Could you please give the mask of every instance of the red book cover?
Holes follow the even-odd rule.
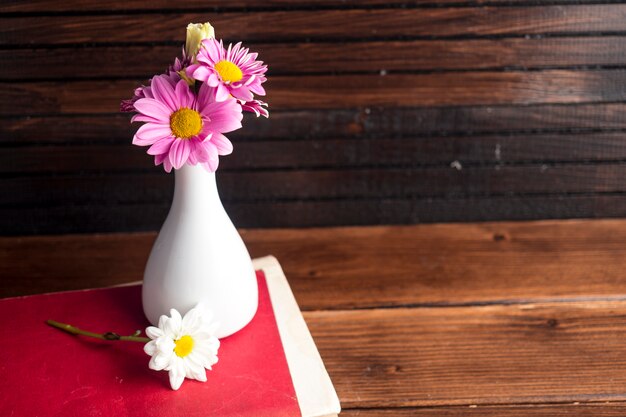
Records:
[[[222,340],[218,355],[219,361],[207,375],[208,381],[204,383],[187,379],[178,391],[170,390],[167,373],[148,369],[149,356],[143,353],[143,343],[116,341],[110,342],[68,334],[44,324],[49,319],[72,324],[80,328],[100,333],[111,331],[121,334],[131,334],[138,329],[144,330],[149,324],[144,317],[141,306],[141,289],[139,285],[41,295],[0,300],[0,314],[3,319],[0,323],[1,345],[0,416],[121,416],[225,416],[292,417],[301,415],[263,272],[257,273],[259,285],[259,305],[257,314],[250,324],[239,332]]]

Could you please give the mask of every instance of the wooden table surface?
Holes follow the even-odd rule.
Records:
[[[312,229],[243,230],[242,235],[254,257],[272,254],[281,262],[340,397],[345,416],[592,416],[626,416],[626,220],[556,221]],[[0,238],[0,296],[6,296],[112,285],[140,279],[155,233]]]

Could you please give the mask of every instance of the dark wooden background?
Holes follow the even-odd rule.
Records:
[[[275,227],[585,217],[626,216],[626,5],[615,1],[435,0],[392,1],[372,0],[171,1],[159,0],[1,0],[0,14],[0,233],[6,235],[158,230],[169,208],[174,178],[152,165],[152,158],[130,144],[134,129],[127,115],[118,114],[119,102],[153,73],[161,72],[180,51],[188,22],[210,21],[226,41],[242,40],[270,65],[267,87],[271,113],[270,120],[248,117],[243,129],[231,135],[236,146],[233,156],[222,158],[218,179],[223,201],[239,227]]]

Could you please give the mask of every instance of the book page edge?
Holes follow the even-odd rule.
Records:
[[[255,268],[263,270],[265,274],[277,322],[279,333],[283,342],[283,346],[301,411],[303,417],[326,417],[335,416],[340,413],[341,409],[338,397],[323,362],[278,260],[273,255],[253,260]]]

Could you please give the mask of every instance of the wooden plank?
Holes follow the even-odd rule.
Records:
[[[623,36],[580,38],[524,38],[452,40],[433,40],[339,43],[249,44],[251,50],[259,52],[260,59],[270,64],[270,74],[322,73],[437,70],[567,67],[572,66],[623,66],[626,62]],[[148,78],[153,74],[162,72],[180,52],[180,46],[136,46],[126,47],[107,46],[101,47],[0,50],[0,79],[66,79],[103,77]],[[14,68],[14,62],[28,62],[36,57],[39,66],[23,66],[17,74]]]
[[[373,138],[380,139],[415,137],[436,133],[449,135],[530,131],[563,131],[617,129],[626,130],[626,103],[601,103],[595,104],[457,107],[386,108],[368,107],[361,109],[273,111],[269,119],[246,116],[244,129],[228,134],[235,141],[255,141],[273,139],[284,139],[290,142],[295,139]],[[38,144],[128,144],[138,126],[129,124],[130,116],[122,114],[84,115],[66,117],[61,115],[16,117],[4,118],[0,124],[0,143],[6,146]]]
[[[444,224],[405,226],[242,230],[242,236],[254,258],[272,254],[280,260],[300,305],[305,310],[421,305],[459,305],[489,303],[525,303],[543,300],[607,297],[623,294],[626,284],[625,259],[626,220],[591,220],[489,223],[477,224]],[[0,281],[0,296],[9,296],[42,292],[105,286],[140,280],[155,232],[127,234],[9,237],[0,237],[0,275],[9,278]],[[41,210],[41,215],[76,224],[92,216],[89,226],[113,220],[135,226],[153,215],[148,206],[136,206],[123,213],[113,207],[102,209],[67,207],[63,218],[57,209]],[[243,207],[249,215],[287,217],[301,209],[302,204],[276,205],[253,212],[252,206]],[[359,215],[346,204],[342,207],[335,203],[329,211],[341,220]],[[546,211],[550,206],[531,198],[515,203]],[[381,209],[410,211],[410,205],[377,202]],[[455,212],[472,211],[472,201],[460,201]],[[307,213],[313,218],[325,208],[318,204]],[[234,220],[241,213],[242,207],[232,207],[228,210]],[[159,224],[164,220],[168,207],[161,208]],[[625,202],[623,196],[617,205],[624,215]],[[599,207],[609,206],[608,202],[596,201]],[[433,207],[432,213],[441,212],[441,207]],[[1,210],[3,222],[7,210]]]
[[[328,169],[310,170],[226,171],[219,174],[220,193],[225,202],[238,202],[380,198],[406,199],[415,198],[460,198],[514,194],[625,193],[626,163],[591,164],[496,166],[463,167],[457,160],[447,167],[397,168]],[[0,179],[0,193],[3,197],[0,205],[5,207],[18,206],[63,205],[69,202],[80,205],[166,203],[171,200],[173,176],[159,172],[162,168],[154,168],[151,173],[82,175],[26,176]]]
[[[440,137],[427,137],[403,139],[359,139],[291,140],[287,146],[284,140],[270,141],[235,141],[233,155],[221,159],[221,172],[244,169],[286,169],[367,167],[422,166],[448,165],[456,160],[460,165],[535,163],[613,161],[626,161],[626,132],[589,133],[563,134],[525,134],[482,136]],[[130,146],[128,139],[124,145],[96,145],[9,147],[0,148],[0,174],[14,174],[75,173],[99,172],[104,173],[149,171],[154,166],[152,157],[145,154],[145,148]]]
[[[23,13],[72,12],[117,11],[121,12],[133,10],[148,10],[152,11],[175,10],[179,11],[204,9],[210,11],[224,9],[243,8],[253,12],[260,4],[252,0],[231,0],[227,4],[219,0],[190,0],[183,2],[173,2],[166,0],[159,0],[148,2],[140,0],[129,0],[122,2],[115,0],[68,0],[51,2],[47,0],[5,0],[0,6],[0,13]],[[363,8],[381,6],[404,6],[412,7],[424,5],[439,5],[464,3],[469,5],[480,6],[486,2],[479,0],[393,0],[361,0],[357,1],[343,0],[267,0],[259,7],[264,10],[271,9],[316,8],[326,7],[339,8]],[[535,0],[490,0],[489,4],[508,3],[535,3]],[[552,3],[559,2],[568,3],[572,0],[556,0]],[[588,3],[594,3],[594,0],[587,0]]]
[[[605,5],[580,5],[523,7],[437,8],[415,9],[398,8],[374,10],[324,10],[215,13],[206,16],[217,29],[217,36],[232,40],[253,41],[267,41],[288,40],[292,41],[424,37],[433,37],[573,33],[602,33],[623,31],[623,22],[626,17],[626,5],[621,4]],[[184,29],[189,22],[198,20],[198,13],[174,13],[170,14],[152,14],[8,17],[0,18],[0,45],[84,44],[97,43],[184,42]]]
[[[242,8],[254,10],[259,4],[250,0],[231,0],[226,5],[223,1],[215,0],[190,0],[183,3],[160,0],[146,2],[139,0],[132,0],[121,2],[114,0],[99,1],[95,0],[82,1],[78,0],[68,0],[51,2],[47,0],[6,0],[0,7],[0,12],[5,13],[52,12],[70,12],[74,11],[87,12],[97,11],[162,10],[185,10],[212,9],[217,10],[223,8]],[[356,3],[343,0],[270,0],[262,2],[262,9],[274,8],[279,9],[283,8],[304,7],[345,6],[352,7],[362,5],[398,4],[423,3],[429,3],[425,0],[402,1],[392,2],[381,0],[360,0]]]
[[[408,107],[423,106],[488,105],[602,102],[626,100],[626,70],[595,70],[591,71],[548,70],[525,72],[477,72],[421,74],[405,75],[395,74],[383,76],[378,75],[274,77],[268,82],[268,100],[272,109],[280,110],[293,109],[331,109],[347,107],[374,106]],[[0,105],[0,112],[6,115],[32,115],[40,113],[61,114],[114,113],[118,111],[120,99],[129,96],[139,83],[134,81],[116,81],[33,82],[27,83],[0,83],[0,93],[6,98]]]
[[[347,417],[403,417],[416,416],[445,417],[473,417],[477,416],[488,417],[557,417],[568,416],[591,417],[620,417],[624,415],[626,406],[623,402],[606,402],[602,403],[543,404],[513,405],[486,406],[482,405],[458,406],[420,407],[397,408],[343,409],[341,415]]]
[[[450,308],[397,309],[335,312],[324,311],[304,313],[306,320],[344,407],[380,407],[532,403],[590,401],[622,401],[626,398],[625,353],[626,328],[623,323],[626,316],[626,301],[601,302],[593,302]]]

